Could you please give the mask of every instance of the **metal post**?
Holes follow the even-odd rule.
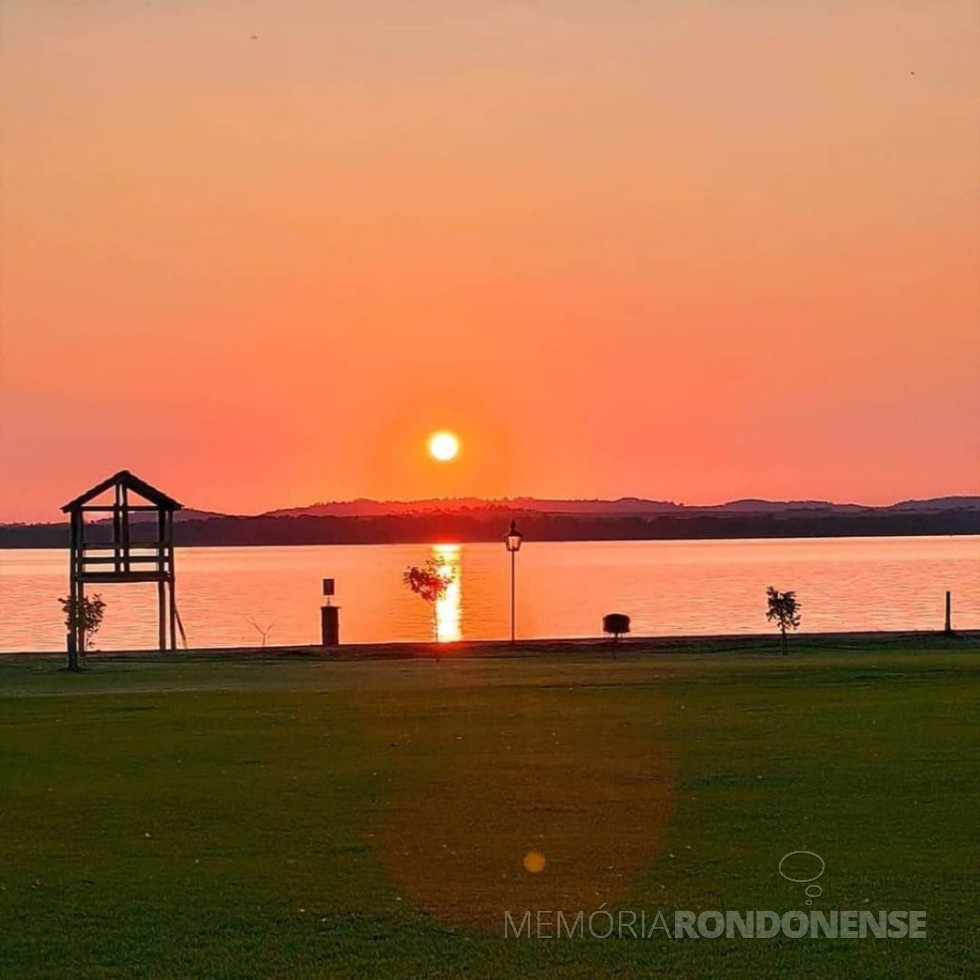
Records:
[[[947,590],[945,594],[945,629],[944,631],[947,636],[952,634],[951,621],[951,591]]]
[[[85,634],[82,614],[84,599],[84,587],[82,581],[84,570],[84,521],[82,513],[72,514],[72,572],[71,589],[72,609],[76,624],[72,627],[73,641],[69,649],[69,669],[78,670],[78,654],[84,651]]]
[[[80,571],[79,555],[82,544],[78,518],[72,513],[71,520],[71,545],[70,564],[69,619],[78,616],[79,579]],[[77,625],[69,625],[67,641],[68,665],[68,670],[74,672],[79,669],[78,650],[79,631]]]
[[[85,612],[85,590],[83,581],[78,581],[76,593],[77,601],[77,632],[75,648],[77,654],[85,655],[87,651],[86,648]]]
[[[167,534],[167,554],[169,581],[169,639],[171,651],[177,651],[177,610],[175,598],[175,558],[173,538],[173,512],[168,512],[166,520]]]
[[[167,596],[166,531],[166,513],[162,508],[158,511],[157,520],[157,559],[156,563],[157,575],[158,609],[158,647],[160,652],[165,652],[168,647],[168,640],[167,636],[169,619],[167,605]]]
[[[114,569],[117,574],[122,571],[121,558],[122,560],[122,543],[123,539],[122,522],[121,486],[117,485],[114,492],[114,502],[112,511],[113,531]]]
[[[160,652],[165,652],[167,648],[167,617],[166,594],[166,585],[165,580],[161,578],[158,582],[158,645]]]
[[[172,576],[169,582],[169,647],[171,651],[177,651],[177,611],[175,599],[175,580]]]
[[[511,645],[516,645],[516,593],[515,589],[516,573],[516,551],[511,551]]]

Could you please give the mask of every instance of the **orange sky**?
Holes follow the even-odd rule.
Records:
[[[240,2],[5,0],[2,36],[3,203],[1,520],[58,520],[57,505],[124,466],[195,507],[245,512],[328,499],[457,495],[646,496],[700,504],[751,495],[877,502],[980,490],[980,326],[976,112],[980,90],[977,17],[974,0],[684,0]],[[443,426],[459,431],[465,450],[450,466],[426,461],[424,437]]]

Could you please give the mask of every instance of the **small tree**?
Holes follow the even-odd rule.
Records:
[[[403,582],[417,595],[427,602],[432,603],[445,596],[447,590],[453,579],[452,570],[448,568],[436,558],[429,557],[422,566],[410,566],[403,574]]]
[[[767,589],[768,608],[766,615],[767,620],[776,622],[781,634],[781,645],[783,656],[788,655],[787,629],[798,629],[800,622],[800,608],[794,591],[780,592],[770,585]]]
[[[619,613],[610,613],[603,616],[603,631],[608,634],[612,634],[614,638],[614,642],[618,643],[620,636],[630,632],[630,616]]]
[[[274,628],[274,623],[271,623],[265,628],[260,627],[256,621],[250,616],[243,617],[258,631],[262,638],[261,647],[266,648],[268,634]]]
[[[58,599],[65,617],[65,626],[71,636],[81,635],[81,649],[76,651],[84,654],[102,623],[104,615],[105,603],[98,593],[90,597],[85,595],[80,599],[73,597],[63,597]],[[69,666],[73,669],[77,669],[77,661],[70,656]]]
[[[414,593],[433,606],[433,616],[436,617],[435,604],[439,599],[444,598],[454,577],[453,570],[435,557],[429,557],[422,566],[410,566],[403,574],[403,581]]]

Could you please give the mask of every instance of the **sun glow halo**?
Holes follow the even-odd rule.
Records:
[[[453,460],[459,453],[459,441],[455,434],[448,431],[439,431],[431,435],[428,442],[429,453],[435,459],[441,462],[447,462]]]

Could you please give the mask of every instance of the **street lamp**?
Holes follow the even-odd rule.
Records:
[[[509,531],[505,538],[506,547],[511,557],[511,644],[514,645],[516,641],[515,616],[516,603],[515,590],[516,554],[520,549],[523,536],[516,528],[516,524],[512,519]]]

